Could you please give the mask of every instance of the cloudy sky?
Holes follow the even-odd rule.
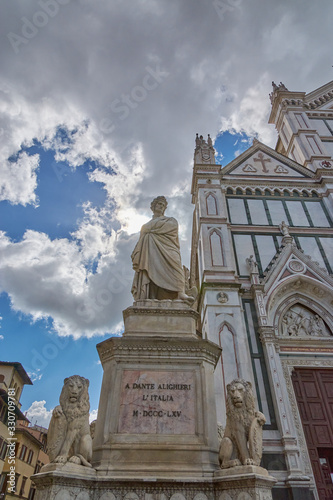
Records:
[[[132,276],[130,257],[140,226],[150,218],[149,204],[154,195],[165,194],[169,200],[168,214],[179,219],[183,262],[188,265],[191,217],[190,184],[195,133],[213,136],[223,166],[249,146],[255,136],[273,148],[276,140],[274,127],[267,124],[270,106],[271,81],[282,82],[291,90],[310,91],[332,80],[332,0],[288,0],[136,0],[4,0],[1,7],[0,144],[0,359],[21,362],[35,383],[22,394],[23,411],[28,410],[31,419],[43,426],[57,402],[64,377],[77,373],[91,379],[91,410],[97,410],[102,373],[95,346],[108,336],[122,333],[122,310],[132,303],[130,292]]]

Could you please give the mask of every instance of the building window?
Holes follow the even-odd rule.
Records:
[[[28,456],[27,459],[27,463],[30,464],[31,464],[32,460],[34,454],[32,450],[29,450]]]
[[[20,496],[24,496],[24,491],[27,479],[27,477],[23,476],[21,485],[20,490],[19,496],[20,494]]]
[[[232,235],[235,251],[238,274],[241,276],[249,276],[249,270],[246,263],[246,258],[253,254],[258,265],[258,269],[261,276],[278,250],[282,240],[282,236],[271,235],[267,234],[263,235],[259,234],[245,234],[233,233]]]
[[[39,472],[40,470],[43,465],[40,461],[38,461],[35,467],[35,469],[34,474],[40,473]]]
[[[281,198],[280,192],[278,196],[282,199],[278,200],[271,198],[250,199],[247,197],[227,197],[229,219],[232,224],[261,225],[278,225],[284,220],[292,227],[332,227],[333,223],[322,200],[304,200],[308,195],[304,192],[302,198],[296,193],[290,193],[285,190],[284,193],[285,198]],[[311,196],[317,196],[314,192]],[[295,197],[299,198],[297,201]]]
[[[0,498],[2,498],[1,495],[2,493],[4,496],[4,492],[6,488],[5,487],[5,482],[7,477],[5,473],[4,473],[0,475]]]
[[[17,494],[18,488],[18,483],[20,474],[16,473],[15,476],[15,491]]]
[[[326,268],[331,275],[333,271],[333,244],[332,237],[316,236],[295,236],[296,245],[303,250],[305,254],[311,256],[312,260],[318,263],[322,267]]]
[[[263,199],[253,199],[249,200],[246,200],[249,210],[252,223],[252,224],[257,225],[269,225],[269,222],[267,216]]]
[[[7,449],[7,445],[6,441],[1,438],[0,439],[0,459],[3,460],[5,459]]]
[[[3,421],[1,422],[6,423],[7,410],[7,406],[4,402],[0,400],[0,421]]]
[[[282,239],[282,235],[247,233],[237,233],[232,234],[234,248],[236,259],[237,269],[239,276],[249,276],[249,270],[246,263],[246,258],[253,254],[257,262],[259,274],[262,276],[281,245]],[[331,275],[333,271],[333,238],[330,236],[306,236],[293,234],[295,242],[298,248],[304,251],[305,254],[311,256],[312,260],[318,263],[320,267],[326,268]]]
[[[243,199],[239,198],[229,198],[228,201],[229,218],[232,224],[248,224],[248,219],[244,204]]]
[[[24,445],[22,445],[18,458],[23,461],[25,460],[25,456],[27,451],[27,447]]]
[[[36,492],[35,488],[31,487],[29,492],[28,499],[29,500],[33,500],[35,495],[35,490]]]

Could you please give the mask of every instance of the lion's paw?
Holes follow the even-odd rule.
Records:
[[[241,462],[237,459],[233,459],[235,460],[230,460],[229,463],[229,467],[231,467],[240,466],[241,464]]]
[[[63,464],[67,462],[67,456],[63,455],[60,455],[56,457],[54,461],[56,463],[60,463],[60,464],[62,463]]]
[[[53,412],[53,416],[57,418],[59,418],[59,417],[64,415],[61,406],[56,406],[58,407],[54,408]]]
[[[255,465],[255,463],[253,459],[249,458],[248,457],[245,461],[244,465]]]
[[[77,456],[73,455],[75,456],[70,457],[69,462],[80,465],[81,463],[81,458]]]

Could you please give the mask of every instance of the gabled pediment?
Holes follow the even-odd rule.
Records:
[[[313,174],[303,166],[270,148],[259,141],[255,140],[252,146],[231,162],[221,170],[222,175],[235,176],[242,176],[243,178],[264,177],[284,178],[288,177],[295,178],[312,178]]]
[[[261,282],[264,287],[264,293],[267,298],[273,291],[283,283],[287,286],[291,278],[305,278],[311,281],[315,287],[317,282],[318,286],[321,284],[332,288],[333,284],[333,280],[329,275],[326,269],[320,267],[318,263],[312,260],[310,256],[304,254],[302,250],[298,249],[293,242],[288,242],[287,244],[283,244],[270,263],[266,270],[266,275]]]

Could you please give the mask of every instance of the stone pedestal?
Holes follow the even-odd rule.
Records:
[[[217,345],[201,338],[196,329],[198,314],[182,301],[160,301],[144,300],[136,303],[124,311],[125,331],[123,338],[109,338],[97,346],[104,372],[93,447],[92,468],[71,464],[49,464],[32,478],[36,485],[36,500],[271,500],[271,489],[275,480],[269,476],[266,470],[259,467],[239,467],[220,471],[218,464],[218,444],[213,375],[221,350]]]
[[[217,473],[215,478],[187,479],[174,478],[156,479],[112,479],[107,476],[101,476],[96,472],[81,466],[71,466],[67,464],[63,466],[57,465],[52,472],[43,472],[33,476],[37,491],[35,500],[181,500],[272,500],[271,489],[276,480],[268,475],[267,471],[259,467],[237,467],[233,469],[229,469]]]
[[[214,477],[220,491],[218,498],[218,500],[272,500],[272,488],[277,481],[274,477],[270,476],[267,470],[261,467],[255,466],[239,466],[231,468],[215,471]]]
[[[197,477],[211,476],[218,467],[218,454],[217,429],[213,377],[214,369],[219,358],[221,349],[216,345],[201,338],[196,331],[198,314],[182,301],[161,301],[145,300],[136,303],[124,311],[125,332],[123,338],[110,338],[97,346],[104,372],[94,443],[93,465],[99,473],[113,477],[157,478],[170,477]]]

